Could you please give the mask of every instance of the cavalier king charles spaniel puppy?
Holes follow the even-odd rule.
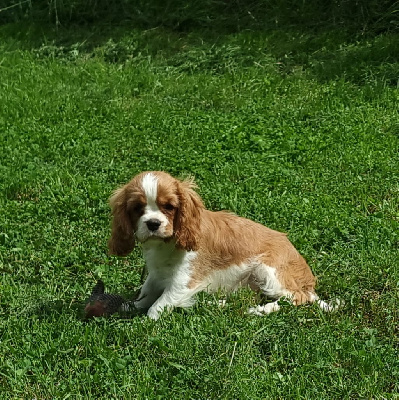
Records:
[[[264,315],[279,310],[278,298],[285,297],[291,300],[295,306],[307,302],[316,302],[325,311],[333,311],[336,307],[319,299],[315,291],[316,280],[305,260],[290,242],[285,234],[270,229],[260,224],[225,211],[212,212],[206,209],[200,197],[194,190],[195,186],[192,180],[179,180],[164,172],[156,171],[139,173],[130,182],[116,190],[110,199],[112,211],[112,233],[109,243],[110,254],[126,256],[133,250],[136,240],[142,244],[148,275],[135,302],[135,307],[145,310],[150,318],[157,320],[163,310],[175,307],[187,307],[193,304],[193,296],[200,291],[214,292],[223,289],[229,291],[247,285],[254,290],[258,291],[275,301],[249,309],[249,314]]]

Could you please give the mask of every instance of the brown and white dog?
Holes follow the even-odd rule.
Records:
[[[187,307],[193,304],[193,296],[200,291],[212,292],[222,289],[230,291],[247,284],[254,290],[258,290],[276,301],[248,309],[250,314],[264,315],[279,309],[278,299],[284,296],[290,299],[295,306],[307,302],[317,302],[324,311],[332,311],[337,307],[320,300],[315,292],[316,280],[306,262],[283,233],[272,230],[260,224],[224,211],[214,212],[207,210],[198,194],[193,190],[195,186],[191,180],[177,180],[165,172],[155,171],[141,173],[133,178],[129,183],[116,190],[110,199],[113,217],[112,226],[112,235],[109,241],[109,247],[111,254],[122,256],[129,254],[135,246],[135,240],[141,242],[148,272],[148,276],[135,303],[135,307],[147,310],[147,316],[157,320],[164,308]]]

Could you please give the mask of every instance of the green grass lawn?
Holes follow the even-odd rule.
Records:
[[[111,399],[365,399],[398,399],[399,384],[399,293],[399,35],[392,33],[356,35],[343,29],[307,30],[296,28],[227,32],[200,29],[183,32],[167,28],[135,29],[122,26],[50,27],[37,24],[8,23],[0,27],[0,395],[1,399]],[[283,306],[281,312],[262,318],[245,315],[247,308],[260,300],[246,289],[233,295],[225,309],[208,303],[208,295],[199,296],[197,307],[165,314],[156,322],[142,316],[127,320],[112,318],[83,323],[80,308],[99,276],[110,291],[130,295],[139,288],[143,261],[139,247],[127,258],[108,257],[106,244],[110,233],[109,195],[118,186],[142,170],[165,170],[176,176],[194,175],[208,209],[227,209],[287,233],[318,277],[318,292],[323,299],[343,298],[346,306],[335,314],[325,314],[315,306]]]

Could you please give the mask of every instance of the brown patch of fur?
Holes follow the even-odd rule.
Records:
[[[156,202],[159,208],[167,218],[169,222],[168,226],[165,229],[165,235],[172,237],[174,233],[174,223],[178,209],[180,205],[180,201],[178,195],[178,186],[177,181],[169,176],[165,176],[162,174],[157,173],[158,181],[157,199]],[[173,209],[169,209],[165,206],[170,205],[174,207]]]
[[[194,250],[198,250],[202,236],[201,231],[201,212],[204,211],[204,206],[200,197],[193,189],[195,186],[192,180],[188,180],[184,181],[178,182],[178,188],[179,206],[175,217],[174,226],[174,232],[177,243],[177,247],[184,249],[188,251]]]
[[[130,253],[133,249],[135,244],[133,227],[131,218],[130,217],[128,209],[126,187],[123,187],[116,190],[110,199],[110,203],[112,210],[112,230],[111,237],[108,242],[110,254],[121,256],[124,256]]]
[[[127,256],[133,249],[135,244],[134,229],[140,215],[135,211],[135,207],[140,204],[144,206],[146,205],[146,200],[143,192],[139,184],[141,174],[131,180],[130,182],[116,190],[110,199],[110,204],[112,212],[112,232],[108,244],[110,254],[121,256]]]
[[[292,257],[288,260],[286,264],[281,265],[277,270],[277,276],[282,285],[293,294],[293,304],[298,305],[304,303],[310,300],[310,294],[315,292],[316,279],[310,269],[304,258],[295,250],[296,255],[292,254]]]

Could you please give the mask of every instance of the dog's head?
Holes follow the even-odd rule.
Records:
[[[135,239],[143,243],[151,240],[176,241],[176,246],[188,250],[197,250],[200,226],[200,214],[204,206],[198,194],[193,190],[195,186],[192,180],[181,181],[164,172],[155,171],[153,172],[144,172],[134,177],[130,182],[116,190],[110,199],[113,217],[112,224],[112,233],[108,244],[111,254],[125,256],[134,249]]]

